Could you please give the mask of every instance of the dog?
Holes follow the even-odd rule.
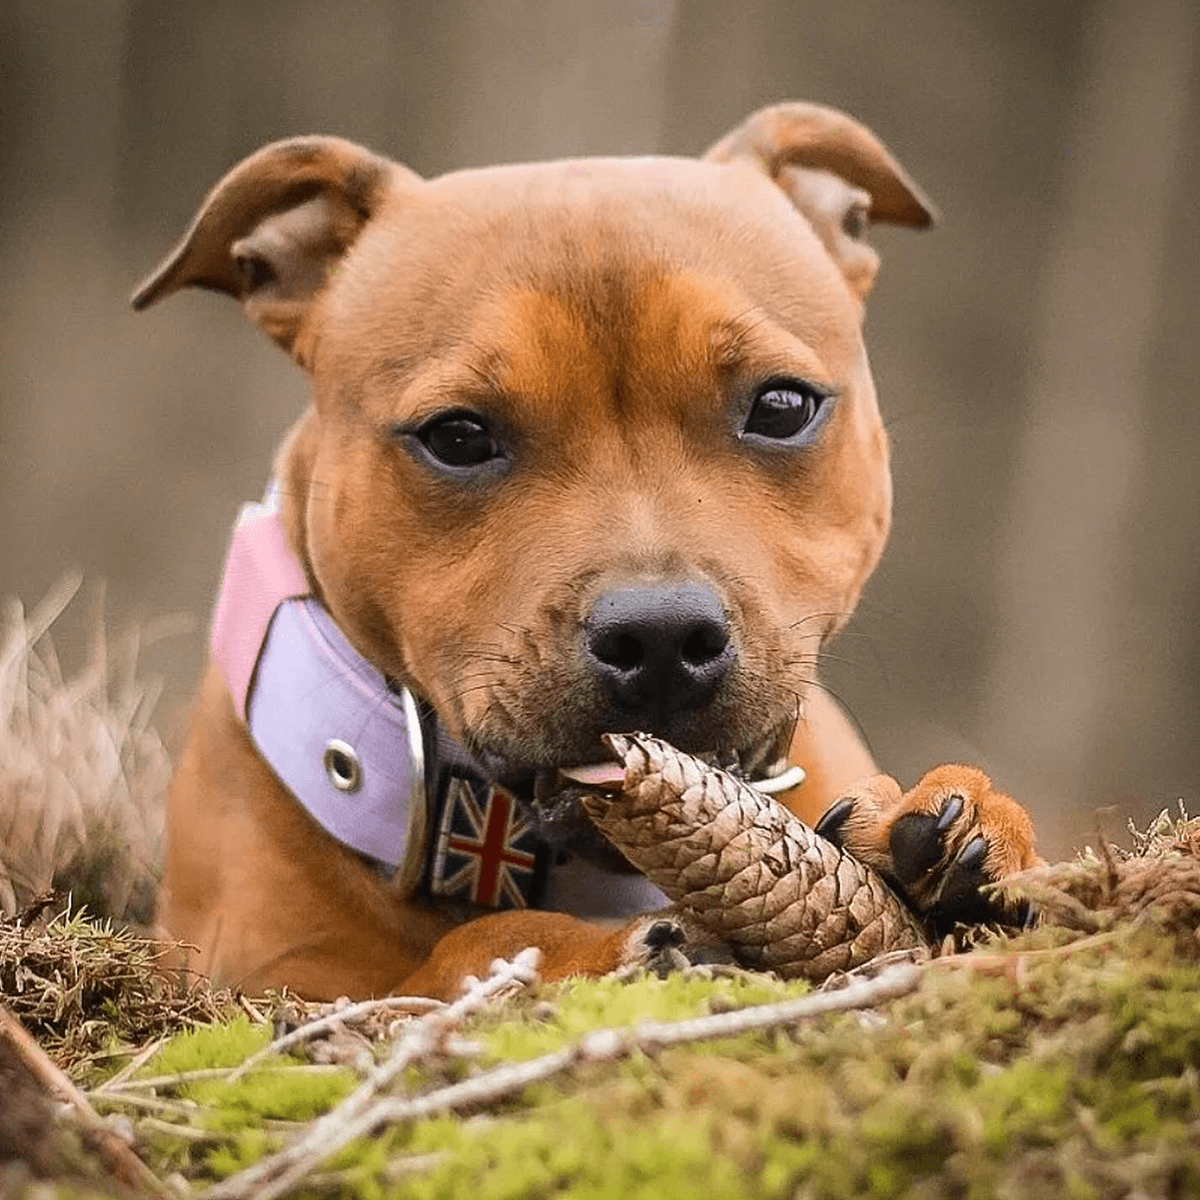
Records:
[[[1038,861],[1028,814],[974,767],[939,766],[908,793],[878,770],[845,714],[818,686],[818,654],[847,621],[888,537],[891,506],[889,449],[862,340],[863,310],[880,262],[864,237],[873,221],[922,228],[934,223],[934,207],[882,143],[849,115],[811,103],[786,103],[758,111],[699,158],[608,158],[463,170],[430,180],[343,139],[313,136],[272,143],[238,164],[211,192],[178,246],[133,296],[138,310],[188,286],[224,292],[308,373],[313,402],[282,443],[268,499],[242,512],[213,621],[213,652],[168,799],[168,855],[159,910],[164,931],[197,949],[191,965],[215,980],[248,989],[285,986],[314,999],[404,992],[449,998],[495,958],[537,945],[544,979],[697,959],[717,952],[555,794],[601,759],[603,732],[642,729],[732,766],[890,878],[931,922],[996,914],[982,886]]]

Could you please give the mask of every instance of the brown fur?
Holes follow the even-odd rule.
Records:
[[[848,116],[808,104],[761,112],[712,149],[707,160],[591,160],[457,172],[431,182],[337,139],[303,139],[262,149],[219,183],[180,246],[134,298],[139,307],[190,284],[226,291],[310,373],[313,404],[286,441],[277,462],[289,537],[319,597],[360,652],[432,703],[450,732],[468,745],[529,766],[593,760],[608,717],[576,653],[581,623],[598,594],[630,581],[696,579],[717,589],[732,626],[738,661],[708,707],[664,733],[688,750],[748,745],[805,705],[793,752],[811,776],[794,803],[808,820],[874,766],[841,712],[815,688],[816,653],[848,618],[888,536],[891,500],[888,449],[860,332],[878,259],[857,235],[866,216],[918,226],[930,223],[931,207],[879,142]],[[311,996],[378,993],[397,987],[446,995],[496,954],[540,944],[547,974],[607,970],[627,956],[629,939],[558,914],[516,912],[460,925],[433,949],[459,916],[403,898],[314,825],[258,757],[215,670],[209,670],[171,795],[167,882],[160,915],[168,931],[200,947],[199,969],[244,986],[288,985]],[[456,406],[483,409],[506,433],[513,455],[505,478],[467,487],[430,470],[394,433]],[[739,407],[765,377],[794,374],[832,388],[838,398],[818,440],[799,454],[752,451],[735,437]]]

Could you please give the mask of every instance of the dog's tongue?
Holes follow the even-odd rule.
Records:
[[[589,786],[622,786],[624,782],[624,766],[614,762],[608,763],[595,763],[559,768],[560,775],[574,782]]]

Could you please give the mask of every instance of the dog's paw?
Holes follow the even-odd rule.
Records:
[[[689,918],[671,908],[636,919],[629,928],[619,970],[645,970],[661,977],[690,966],[705,964],[732,964],[734,959],[729,947]]]
[[[827,810],[816,826],[816,832],[884,874],[939,934],[959,923],[975,924],[993,921],[1021,925],[1029,919],[1027,907],[1007,905],[1001,898],[981,890],[1013,873],[1038,864],[1033,825],[1027,813],[1015,800],[994,788],[990,779],[979,769],[958,765],[937,766],[906,794],[890,776],[874,776],[859,782]]]

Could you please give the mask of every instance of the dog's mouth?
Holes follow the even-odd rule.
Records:
[[[615,872],[631,872],[635,870],[587,817],[582,801],[582,794],[600,789],[620,789],[624,780],[623,766],[614,760],[574,764],[536,770],[533,774],[505,784],[528,807],[539,833],[554,850],[581,857],[604,869]],[[802,769],[788,763],[788,752],[795,726],[794,720],[785,721],[745,749],[702,752],[695,757],[738,776],[760,791],[773,795],[798,785],[805,777]]]

